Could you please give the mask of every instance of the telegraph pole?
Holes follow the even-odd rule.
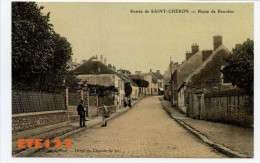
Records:
[[[173,86],[172,81],[172,61],[170,56],[170,73],[171,73],[170,77],[170,81],[171,95],[171,102],[173,106],[173,89],[172,84]]]

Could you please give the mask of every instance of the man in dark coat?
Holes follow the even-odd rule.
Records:
[[[83,104],[83,100],[81,100],[77,108],[78,115],[80,115],[80,127],[86,127],[85,122],[85,110]]]

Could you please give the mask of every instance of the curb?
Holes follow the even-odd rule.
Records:
[[[64,139],[72,135],[82,132],[86,130],[94,127],[101,124],[103,122],[96,122],[98,123],[94,123],[90,125],[85,128],[79,128],[64,134],[51,139],[50,141],[53,142],[54,139]],[[28,157],[35,153],[41,151],[39,150],[43,150],[39,148],[39,149],[34,148],[30,148],[28,149],[27,149],[13,155],[11,156],[14,157]],[[108,120],[108,121],[113,119],[127,112],[137,104],[140,100],[137,101],[137,102],[132,105],[132,107],[120,112],[119,113],[112,116],[106,119]],[[51,150],[51,148],[49,149],[45,148],[43,149],[45,150],[47,149],[47,151]]]
[[[234,151],[233,150],[223,146],[223,145],[216,143],[210,140],[205,136],[195,129],[181,120],[176,118],[168,109],[168,108],[163,105],[162,102],[161,103],[161,104],[163,107],[172,118],[179,124],[188,131],[205,143],[217,150],[221,153],[227,155],[228,157],[235,158],[251,158],[247,156]],[[161,99],[159,100],[162,101]]]

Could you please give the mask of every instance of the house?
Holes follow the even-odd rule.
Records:
[[[131,79],[128,75],[132,74],[127,70],[119,69],[121,70],[117,70],[118,75],[123,79],[125,83],[129,83],[131,85],[132,91],[131,95],[129,96],[133,99],[138,99],[139,97],[139,88],[137,84],[131,80]]]
[[[164,97],[165,99],[170,101],[172,97],[171,96],[171,86],[170,88],[171,75],[177,68],[179,66],[178,62],[175,62],[175,63],[172,61],[171,61],[166,70],[164,74],[163,73],[164,93]]]
[[[189,101],[189,91],[200,91],[204,92],[208,90],[217,90],[222,88],[223,82],[221,70],[226,63],[225,59],[229,56],[229,51],[222,43],[222,36],[217,35],[213,37],[213,50],[205,50],[199,51],[199,47],[196,43],[192,45],[192,51],[186,53],[186,61],[178,67],[176,71],[173,74],[171,80],[172,87],[174,88],[174,98],[172,103],[178,107],[182,112],[187,113],[187,108]]]
[[[102,55],[100,61],[97,56],[96,57],[92,57],[79,66],[72,70],[75,75],[77,75],[77,78],[81,80],[81,82],[87,82],[87,84],[99,85],[108,86],[113,86],[118,89],[118,93],[116,94],[115,95],[115,99],[117,102],[118,106],[123,106],[123,102],[125,94],[124,83],[125,82],[119,74],[115,71],[115,67],[110,65],[107,66],[103,60]]]
[[[133,74],[129,74],[127,75],[131,80],[135,82],[140,81],[144,81],[148,82],[149,83],[148,87],[149,87],[150,84],[149,81],[147,81],[147,77],[144,73],[143,75],[140,71],[140,73]],[[138,89],[138,98],[142,98],[146,97],[148,88],[145,87],[143,87],[139,86]],[[138,84],[137,82],[136,84]]]
[[[155,72],[151,71],[153,70],[151,68],[149,74],[153,75],[152,76],[152,82],[151,95],[156,95],[161,94],[159,95],[163,94],[164,90],[164,87],[163,76],[160,72],[160,70],[158,70]]]

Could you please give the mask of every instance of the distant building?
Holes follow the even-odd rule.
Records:
[[[156,95],[161,94],[159,95],[163,94],[164,90],[164,87],[163,76],[160,72],[160,70],[158,70],[155,72],[151,71],[153,70],[151,68],[149,74],[153,75],[152,76],[152,82],[151,95]]]
[[[171,86],[170,88],[171,75],[177,68],[179,66],[178,62],[175,62],[175,63],[172,61],[171,61],[166,70],[164,74],[163,75],[164,91],[164,97],[165,99],[170,101],[172,97],[171,96]]]

